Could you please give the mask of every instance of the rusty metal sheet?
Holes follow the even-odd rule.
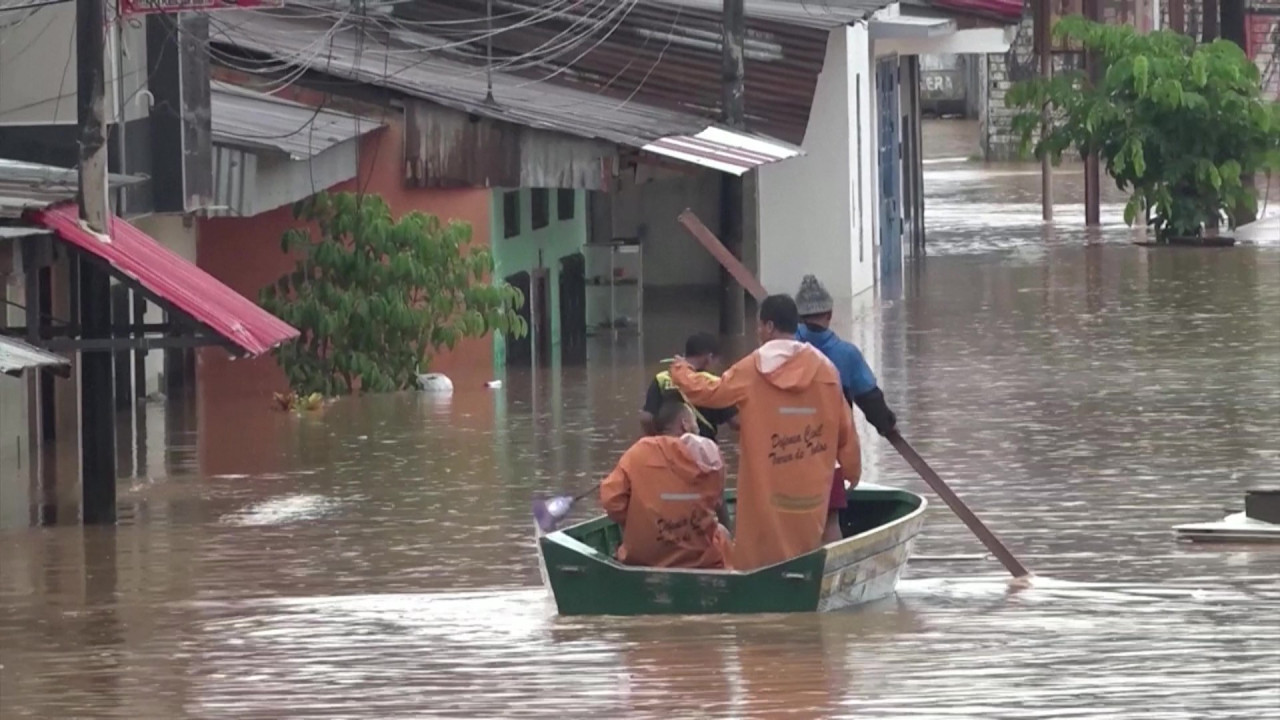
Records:
[[[525,187],[605,189],[603,166],[618,155],[615,144],[567,136],[561,133],[537,130],[486,118],[479,118],[429,102],[410,100],[405,102],[406,124],[405,160],[407,183],[420,187]]]
[[[534,81],[550,78],[551,83],[633,103],[674,110],[712,122],[719,119],[722,89],[720,0],[643,0],[616,22],[602,26],[592,18],[592,4],[570,5],[531,25],[507,20],[512,27],[493,35],[494,61],[506,65],[506,70]],[[850,7],[816,3],[801,4],[777,0],[747,2],[746,77],[747,128],[797,144],[802,142],[830,30],[863,18],[890,3],[883,0],[860,0]],[[485,17],[485,0],[417,0],[396,5],[393,13],[409,28],[425,27],[414,23],[460,23]],[[466,61],[483,65],[486,49],[482,42],[452,47],[449,52]],[[537,7],[531,0],[504,0],[495,4],[493,13],[517,13]],[[572,36],[574,45],[551,54],[544,48],[563,44]],[[414,31],[421,43],[430,44],[436,40]],[[538,62],[513,60],[532,54],[538,57]]]

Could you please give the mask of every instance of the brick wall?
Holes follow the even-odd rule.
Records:
[[[986,80],[988,84],[988,100],[982,116],[982,145],[985,157],[990,161],[1007,161],[1019,159],[1019,140],[1011,128],[1012,121],[1019,111],[1006,106],[1006,96],[1009,89],[1017,82],[1035,77],[1039,71],[1039,60],[1034,53],[1031,11],[1027,9],[1009,51],[1004,54],[991,54],[986,56]],[[1054,72],[1062,72],[1074,68],[1079,63],[1075,56],[1068,54],[1056,54],[1054,58]]]

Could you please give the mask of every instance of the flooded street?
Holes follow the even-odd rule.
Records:
[[[848,612],[792,616],[604,619],[558,618],[539,580],[528,505],[535,495],[583,491],[604,475],[637,434],[636,412],[657,360],[676,351],[700,315],[645,316],[645,341],[593,339],[588,367],[510,373],[500,391],[461,385],[451,399],[412,394],[346,399],[303,416],[274,412],[264,397],[148,407],[146,450],[128,458],[117,528],[21,527],[27,509],[4,507],[0,564],[0,718],[810,717],[815,718],[1280,718],[1280,547],[1191,547],[1175,542],[1171,527],[1239,510],[1246,487],[1280,484],[1280,241],[1225,250],[1143,249],[1132,245],[1110,194],[1101,233],[1084,233],[1072,172],[1062,172],[1058,229],[1041,228],[1036,167],[981,168],[940,144],[926,168],[928,258],[908,264],[905,299],[846,316],[839,332],[862,343],[906,437],[1041,579],[1030,591],[1011,591],[996,562],[912,562],[896,598]],[[917,556],[976,555],[983,549],[890,448],[861,424],[867,480],[922,492],[931,503]]]

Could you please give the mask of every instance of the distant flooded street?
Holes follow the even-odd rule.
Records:
[[[303,416],[272,411],[267,397],[148,405],[145,451],[121,457],[134,477],[121,480],[119,528],[24,527],[30,511],[4,494],[0,528],[0,718],[413,718],[432,717],[1047,718],[1256,719],[1280,716],[1280,547],[1201,548],[1175,543],[1171,526],[1236,511],[1246,488],[1280,482],[1280,240],[1226,250],[1133,247],[1114,203],[1103,207],[1103,231],[1085,234],[1072,174],[1064,170],[1056,229],[1040,226],[1038,170],[1033,165],[992,168],[958,161],[943,127],[926,168],[928,258],[909,262],[903,300],[844,313],[838,331],[862,345],[900,419],[902,433],[1041,579],[1030,591],[1011,592],[996,562],[913,562],[896,598],[850,612],[794,616],[602,619],[558,618],[539,580],[528,504],[534,495],[585,490],[604,475],[637,434],[636,414],[657,360],[678,351],[687,330],[713,327],[714,308],[646,315],[644,341],[593,338],[587,366],[509,373],[501,390],[461,381],[453,397],[406,394],[345,399]],[[983,549],[892,450],[863,424],[865,480],[911,488],[932,503],[917,555],[978,555]]]

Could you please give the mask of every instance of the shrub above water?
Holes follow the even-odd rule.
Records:
[[[1256,212],[1256,195],[1246,181],[1258,172],[1269,171],[1280,161],[1280,115],[1275,104],[1262,98],[1258,69],[1238,46],[1224,39],[1202,45],[1183,35],[1166,31],[1141,34],[1126,25],[1107,25],[1071,15],[1055,24],[1054,35],[1097,53],[1104,70],[1102,81],[1091,87],[1083,73],[1076,71],[1017,83],[1006,96],[1007,105],[1024,110],[1013,121],[1025,149],[1040,132],[1042,107],[1048,106],[1052,120],[1048,132],[1034,141],[1035,154],[1058,162],[1065,151],[1074,148],[1083,156],[1096,151],[1119,189],[1130,194],[1124,218],[1129,225],[1140,219],[1154,227],[1159,237],[1199,235],[1204,228],[1216,228],[1224,217],[1233,228],[1240,214]]]
[[[260,305],[301,331],[300,339],[275,351],[294,391],[303,396],[315,392],[332,395],[361,391],[381,392],[415,387],[418,375],[441,348],[452,348],[463,337],[481,337],[495,330],[518,337],[528,331],[525,321],[515,312],[524,302],[522,292],[508,285],[488,283],[495,264],[486,248],[471,245],[471,226],[458,222],[443,224],[435,217],[417,211],[395,219],[381,196],[346,193],[321,193],[295,204],[293,215],[309,224],[283,233],[281,251],[299,256],[294,270],[260,292]]]

